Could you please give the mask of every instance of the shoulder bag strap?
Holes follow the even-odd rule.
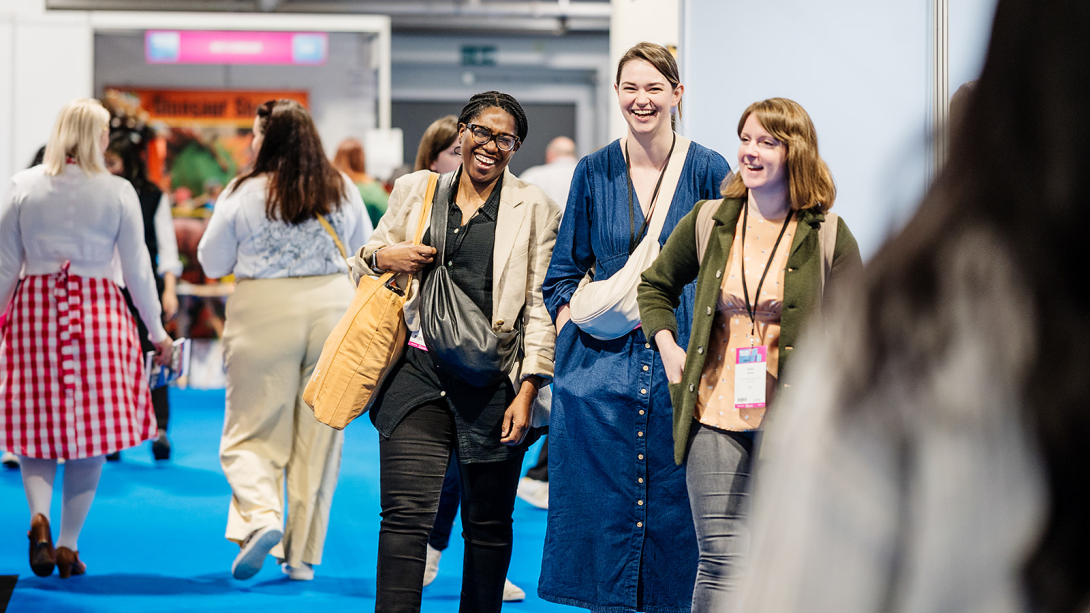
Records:
[[[822,256],[822,273],[819,283],[820,295],[824,296],[824,289],[828,279],[831,274],[834,258],[838,225],[838,218],[836,214],[831,212],[827,212],[819,230],[818,236],[819,244],[819,250]]]
[[[655,205],[655,209],[651,213],[651,220],[646,236],[652,236],[656,242],[659,238],[672,204],[680,179],[681,171],[685,163],[692,141],[678,134],[675,145],[675,149],[664,175],[661,191]],[[665,205],[660,207],[659,202]]]
[[[698,211],[695,225],[697,257],[701,264],[715,223],[713,217],[723,203],[723,199],[709,200],[697,203]]]
[[[413,243],[417,245],[421,244],[425,223],[429,218],[435,194],[437,184],[440,174],[431,171],[423,201],[420,215],[414,236]],[[405,287],[409,287],[414,274],[410,273]]]

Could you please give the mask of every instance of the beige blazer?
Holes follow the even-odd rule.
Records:
[[[523,358],[509,374],[515,386],[527,376],[536,375],[551,379],[553,372],[555,329],[542,297],[542,284],[551,258],[562,210],[538,186],[522,181],[505,168],[495,235],[493,281],[493,330],[498,333],[512,330],[521,311],[523,315]],[[369,266],[371,256],[377,249],[412,239],[417,229],[430,171],[424,170],[397,179],[388,202],[388,208],[368,242],[351,259],[353,281],[357,283],[362,276],[376,274]],[[419,329],[419,279],[414,275],[404,307],[406,322],[411,332]],[[424,222],[425,231],[430,225],[430,216]]]

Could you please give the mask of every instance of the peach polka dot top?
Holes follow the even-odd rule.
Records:
[[[797,225],[796,218],[792,218],[775,252],[759,296],[754,295],[784,220],[766,220],[751,205],[746,230],[745,252],[741,253],[744,215],[739,217],[731,253],[725,268],[715,317],[699,386],[699,392],[694,411],[695,418],[703,424],[723,430],[742,431],[759,429],[767,408],[750,408],[736,409],[734,403],[735,349],[761,345],[767,346],[766,407],[771,403],[778,376],[779,339],[786,264]],[[756,302],[756,323],[751,322],[746,306],[741,276],[743,259],[750,300]]]

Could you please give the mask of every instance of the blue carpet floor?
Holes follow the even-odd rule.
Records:
[[[18,470],[0,469],[0,575],[20,575],[8,612],[70,612],[261,611],[264,607],[279,613],[314,610],[369,611],[374,607],[376,557],[379,518],[378,435],[365,417],[348,427],[339,485],[333,504],[323,562],[312,582],[289,581],[270,556],[258,576],[244,583],[230,578],[230,565],[239,548],[223,538],[230,489],[221,472],[217,455],[224,400],[224,391],[172,390],[171,437],[175,451],[171,461],[154,463],[148,444],[122,452],[123,461],[105,466],[97,497],[80,539],[81,558],[88,564],[88,575],[62,580],[56,575],[41,579],[30,572],[27,557],[29,516]],[[515,544],[509,578],[528,593],[525,602],[504,604],[504,611],[573,611],[536,598],[546,513],[518,500],[514,516]],[[423,612],[457,612],[462,553],[461,538],[452,538],[435,582],[424,590]],[[60,495],[56,492],[52,511],[54,539],[59,531]],[[527,467],[537,456],[536,447],[527,454]],[[456,523],[454,536],[462,530]]]

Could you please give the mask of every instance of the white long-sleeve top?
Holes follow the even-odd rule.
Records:
[[[124,281],[153,341],[157,342],[169,338],[161,322],[161,310],[147,248],[144,242],[142,214],[136,192],[128,181],[103,172],[88,176],[77,165],[69,164],[59,176],[48,176],[41,164],[13,175],[6,197],[0,203],[0,305],[6,305],[11,299],[21,275],[44,275],[58,272],[66,260],[70,262],[70,274],[94,278],[115,279],[112,264],[116,252]]]
[[[198,246],[198,259],[207,277],[218,278],[233,273],[239,279],[260,279],[326,275],[348,271],[348,266],[332,238],[316,218],[297,225],[267,219],[265,210],[267,179],[262,175],[245,182],[240,188],[233,190],[229,187],[217,201],[211,218]],[[325,217],[337,233],[348,254],[352,254],[367,242],[373,229],[360,194],[345,175],[346,188],[339,207]]]

